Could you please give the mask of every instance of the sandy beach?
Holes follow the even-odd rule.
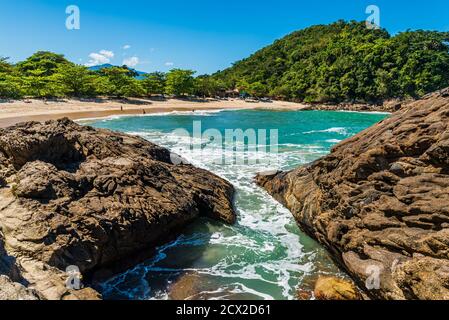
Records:
[[[207,110],[236,109],[258,109],[301,110],[307,108],[306,105],[295,103],[279,101],[274,101],[270,103],[264,102],[246,102],[238,99],[220,100],[199,100],[197,101],[170,99],[163,101],[144,99],[114,100],[101,99],[93,100],[62,100],[58,101],[24,100],[5,102],[0,103],[0,127],[7,127],[21,122],[32,121],[43,121],[67,117],[73,120],[78,120],[92,118],[98,118],[119,115],[127,115],[156,113],[176,111]]]

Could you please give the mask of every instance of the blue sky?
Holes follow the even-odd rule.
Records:
[[[10,57],[13,62],[22,60],[37,50],[48,50],[65,54],[68,59],[81,64],[109,61],[113,64],[121,64],[126,60],[133,64],[138,63],[135,67],[142,71],[167,70],[175,67],[195,69],[200,73],[208,73],[223,69],[290,32],[312,25],[333,22],[339,19],[352,20],[365,20],[367,16],[365,12],[367,6],[373,4],[381,9],[381,26],[394,33],[411,29],[425,29],[449,31],[449,1],[445,0],[313,0],[239,0],[163,0],[129,0],[125,1],[85,0],[4,0],[0,8],[0,56]],[[78,5],[81,13],[81,29],[68,31],[65,26],[67,15],[65,11],[68,5]]]

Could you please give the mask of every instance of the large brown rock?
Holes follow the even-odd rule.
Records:
[[[208,217],[233,224],[236,218],[232,203],[234,189],[228,182],[206,171],[187,164],[172,165],[169,151],[138,137],[78,125],[66,119],[43,123],[25,123],[0,131],[0,186],[0,229],[7,254],[21,271],[21,276],[46,299],[96,299],[99,295],[89,288],[74,292],[66,288],[65,283],[67,276],[64,272],[68,266],[77,266],[82,275],[148,249],[173,235],[184,226],[200,216]]]
[[[449,299],[449,90],[444,90],[407,105],[389,118],[336,146],[329,155],[313,163],[289,172],[262,174],[256,178],[259,184],[292,211],[296,220],[304,230],[328,248],[333,255],[359,284],[366,287],[369,295],[374,298],[389,299]]]

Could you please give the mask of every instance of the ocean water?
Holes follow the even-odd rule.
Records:
[[[140,116],[120,117],[83,121],[90,125],[138,135],[171,150],[193,164],[211,171],[231,182],[237,189],[235,204],[238,215],[238,223],[234,226],[228,226],[204,218],[191,225],[175,240],[157,249],[153,257],[131,269],[102,283],[102,292],[105,299],[168,299],[172,298],[203,299],[276,299],[283,300],[294,299],[297,290],[312,290],[314,281],[319,274],[343,276],[323,248],[298,229],[289,211],[276,202],[252,181],[256,173],[275,169],[288,170],[315,160],[329,153],[332,146],[385,118],[386,114],[370,113],[303,111],[225,110],[221,111],[178,112]],[[235,141],[225,141],[226,131],[231,129],[254,130],[258,135],[266,133],[267,139],[257,139],[258,148],[251,148],[251,140]],[[215,138],[193,135],[200,125],[200,132],[215,132]],[[216,138],[218,133],[222,134],[223,140]],[[192,137],[186,136],[185,132],[191,133]]]

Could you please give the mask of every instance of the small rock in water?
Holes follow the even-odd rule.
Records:
[[[220,298],[224,296],[228,297],[234,294],[232,291],[226,289],[222,290],[218,287],[218,284],[214,282],[212,277],[194,272],[190,272],[182,275],[170,286],[169,291],[169,298],[173,300],[208,300],[212,298]]]
[[[307,290],[302,289],[298,289],[296,293],[296,298],[299,300],[312,300],[313,296],[312,292]]]
[[[346,280],[341,279],[333,277],[326,277],[322,276],[318,278],[315,287],[314,294],[317,300],[362,300],[361,296],[358,290],[354,284]]]
[[[174,283],[170,288],[169,295],[170,299],[177,300],[183,300],[192,299],[196,296],[201,292],[201,288],[200,288],[202,281],[201,277],[195,273],[188,273],[181,276]]]
[[[231,286],[223,286],[220,284],[211,276],[194,272],[190,272],[179,276],[170,286],[168,294],[169,299],[180,301],[181,300],[190,300],[203,301],[212,299],[223,300],[245,300],[254,299],[254,294],[242,291],[240,288]]]

